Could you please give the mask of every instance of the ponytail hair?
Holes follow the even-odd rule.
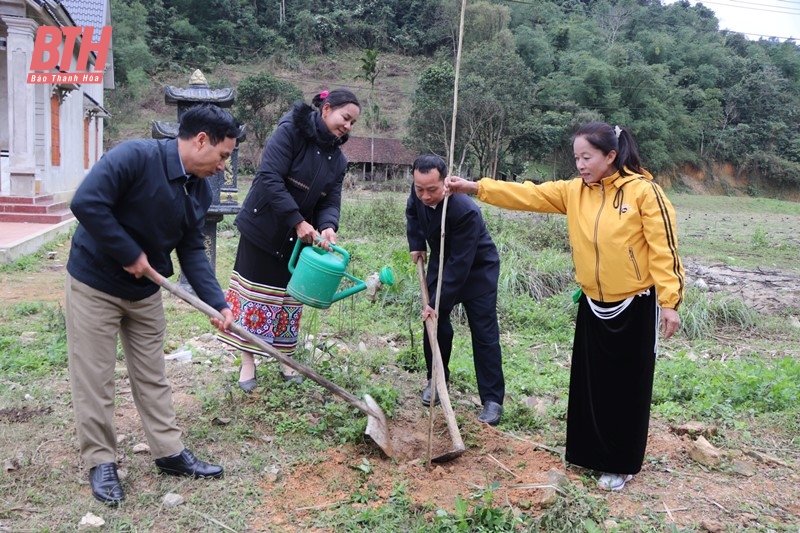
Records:
[[[324,105],[328,104],[331,109],[336,109],[349,104],[355,104],[360,110],[361,105],[354,93],[346,89],[335,89],[331,91],[323,91],[316,95],[312,99],[312,106],[319,111],[321,111]]]
[[[592,122],[581,126],[573,136],[573,140],[578,137],[582,137],[593,146],[606,155],[613,150],[616,154],[614,165],[621,175],[627,175],[626,169],[641,174],[643,171],[637,145],[631,133],[625,128],[617,125],[613,127],[603,122]]]

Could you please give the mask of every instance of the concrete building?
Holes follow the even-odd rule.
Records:
[[[30,69],[37,29],[41,27],[95,26],[92,42],[98,42],[102,26],[111,26],[110,0],[0,0],[0,222],[58,223],[73,218],[66,205],[87,172],[103,153],[103,124],[109,115],[104,106],[104,90],[114,88],[113,51],[109,51],[104,65],[95,65],[96,53],[90,54],[87,71],[104,72],[102,84],[80,83],[69,81],[40,84],[29,83]],[[50,74],[73,70],[77,62],[80,41],[79,37],[74,47],[72,65],[57,65]],[[63,53],[63,40],[58,51]]]

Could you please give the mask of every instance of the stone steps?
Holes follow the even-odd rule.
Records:
[[[25,222],[43,224],[55,224],[75,218],[65,201],[56,201],[53,195],[44,194],[29,197],[19,196],[0,196],[0,222]]]

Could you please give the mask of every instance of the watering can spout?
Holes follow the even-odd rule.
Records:
[[[383,285],[390,286],[394,284],[394,276],[392,270],[387,266],[382,268],[380,272],[376,272],[367,277],[366,282],[367,287],[366,292],[373,304],[376,300],[378,292]]]
[[[367,282],[358,279],[345,271],[350,257],[347,251],[335,245],[331,245],[331,252],[318,247],[307,245],[298,240],[291,256],[288,267],[292,275],[287,288],[287,293],[302,303],[320,309],[328,309],[334,302],[368,288]],[[378,283],[390,285],[394,283],[394,277],[389,267],[384,267],[378,275]],[[353,285],[336,293],[343,278],[351,279]]]

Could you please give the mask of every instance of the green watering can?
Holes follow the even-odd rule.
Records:
[[[368,288],[367,283],[349,274],[345,270],[349,262],[350,257],[347,251],[335,245],[331,245],[332,253],[322,248],[304,244],[298,239],[289,262],[288,269],[292,275],[287,287],[287,293],[302,303],[318,309],[328,309],[334,302]],[[381,271],[378,277],[380,283],[390,285],[394,284],[394,276],[390,268],[386,265]],[[343,276],[353,281],[354,285],[336,293]]]

